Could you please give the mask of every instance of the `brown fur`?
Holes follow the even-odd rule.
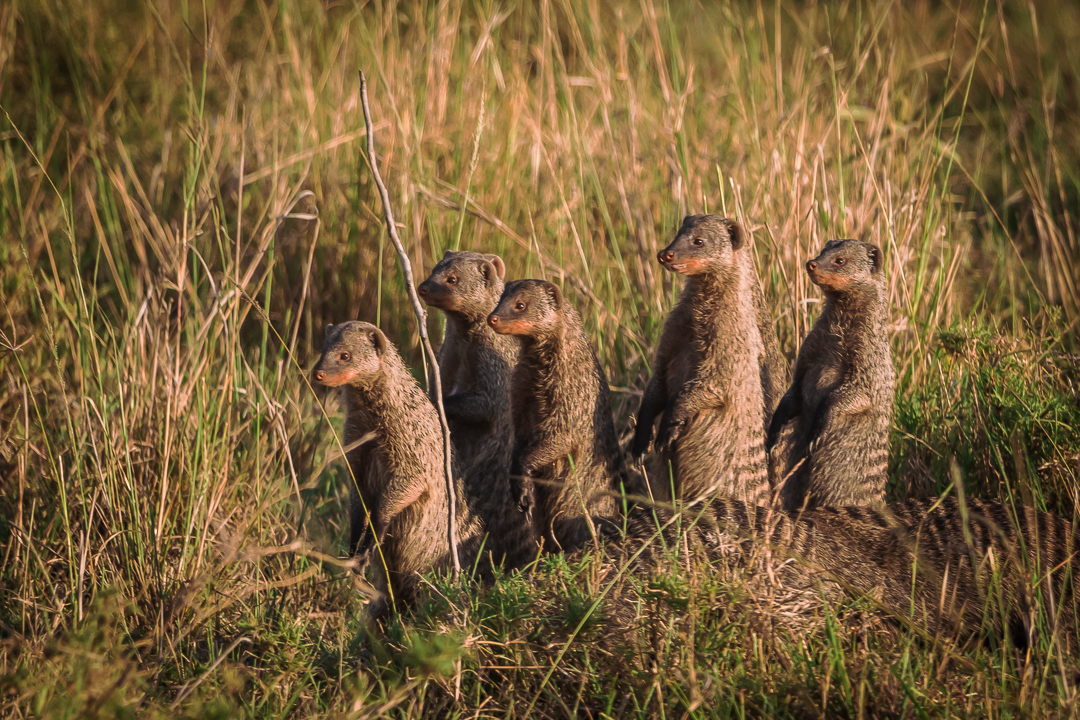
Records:
[[[872,244],[847,240],[829,242],[817,258],[806,263],[809,276],[825,291],[825,307],[800,349],[792,385],[783,397],[770,424],[767,446],[774,456],[775,476],[785,478],[781,496],[785,509],[832,505],[882,505],[887,474],[888,446],[895,378],[885,325],[887,318],[886,294],[880,250]]]
[[[754,268],[748,236],[736,222],[713,215],[687,216],[674,241],[657,256],[668,270],[688,276],[681,298],[666,320],[658,346],[651,379],[640,404],[632,452],[638,458],[647,450],[656,416],[663,414],[656,441],[660,462],[651,475],[653,496],[666,499],[673,488],[676,499],[688,499],[714,493],[745,500],[757,500],[768,490],[764,448],[765,402],[761,378],[773,376],[761,334],[761,315],[754,303],[761,290]],[[767,322],[773,348],[776,334]]]
[[[377,327],[354,321],[328,326],[322,355],[313,373],[315,381],[329,387],[343,387],[346,406],[344,445],[371,435],[362,452],[350,451],[349,462],[355,477],[355,490],[369,512],[368,518],[353,513],[353,539],[364,534],[355,524],[370,519],[376,569],[375,585],[384,592],[389,588],[396,602],[408,605],[416,599],[420,574],[433,569],[445,569],[451,565],[448,540],[448,496],[445,483],[442,432],[434,407],[406,368],[399,355]],[[459,501],[456,528],[462,567],[472,566],[482,538],[482,526],[465,503]],[[457,496],[462,498],[462,487],[458,481]]]
[[[510,375],[517,361],[519,343],[515,338],[495,333],[487,321],[503,292],[505,267],[498,255],[448,251],[417,290],[427,305],[441,309],[447,316],[446,334],[438,356],[443,388],[443,399],[456,455],[460,465],[469,504],[481,518],[489,534],[486,546],[495,562],[514,568],[525,564],[537,554],[538,540],[534,527],[514,498],[520,493],[520,479],[511,480],[510,470],[513,446],[513,432],[510,408]],[[496,483],[510,487],[512,492],[490,492]]]
[[[617,516],[618,504],[610,492],[618,491],[627,478],[613,426],[607,379],[587,339],[579,317],[554,284],[537,280],[523,280],[509,283],[489,321],[496,332],[518,336],[522,350],[510,384],[515,442],[515,467],[525,479],[523,500],[534,497],[536,522],[549,548],[568,550],[588,542],[597,521]]]
[[[912,621],[932,635],[945,631],[963,636],[984,631],[1001,639],[1007,632],[1014,644],[1024,648],[1031,643],[1036,625],[1035,609],[1042,606],[1047,627],[1056,625],[1066,643],[1065,653],[1076,640],[1076,580],[1071,565],[1075,543],[1071,522],[1027,507],[1012,508],[1001,503],[969,499],[962,505],[954,498],[912,500],[883,507],[822,507],[795,513],[760,507],[720,497],[684,510],[681,523],[674,522],[670,511],[634,508],[628,516],[626,537],[607,542],[617,557],[640,553],[634,570],[640,575],[649,564],[670,562],[664,548],[690,548],[690,555],[708,556],[713,562],[751,572],[759,570],[802,601],[809,597],[831,603],[847,597],[870,597],[895,618]],[[677,526],[689,529],[683,542],[675,542]]]

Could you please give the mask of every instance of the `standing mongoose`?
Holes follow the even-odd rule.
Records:
[[[625,534],[606,538],[606,549],[616,562],[634,556],[634,572],[640,576],[648,564],[672,565],[671,552],[687,548],[690,556],[707,557],[717,571],[727,567],[751,580],[765,580],[800,593],[796,602],[811,610],[814,598],[831,604],[847,597],[869,597],[898,619],[911,621],[931,633],[989,631],[1000,638],[1007,633],[1015,646],[1028,647],[1039,624],[1035,620],[1036,609],[1041,607],[1046,621],[1041,627],[1055,628],[1066,642],[1065,655],[1076,638],[1077,587],[1080,577],[1071,567],[1076,542],[1071,522],[1042,511],[969,498],[963,504],[954,497],[911,500],[882,507],[821,507],[789,512],[718,496],[682,512],[683,522],[675,523],[670,509],[635,507],[629,511]],[[684,541],[676,542],[675,528],[687,533]]]
[[[385,593],[389,589],[395,602],[409,605],[416,599],[420,573],[451,566],[448,539],[448,495],[445,483],[442,433],[436,410],[407,369],[396,350],[377,327],[367,323],[352,321],[327,327],[322,354],[312,374],[316,382],[328,387],[343,387],[346,411],[343,442],[346,446],[365,438],[362,455],[351,450],[349,460],[356,492],[369,514],[351,513],[353,541],[364,533],[356,524],[370,520],[376,569],[375,586]],[[461,567],[470,567],[480,547],[483,527],[465,502],[458,502],[456,524]],[[455,491],[462,497],[460,480]]]
[[[656,353],[652,376],[639,407],[632,453],[638,459],[647,451],[656,416],[663,414],[655,443],[661,464],[653,470],[651,481],[654,497],[678,499],[689,499],[715,493],[741,500],[756,501],[768,491],[764,438],[763,360],[766,356],[755,299],[761,290],[753,266],[749,237],[737,222],[713,215],[687,216],[672,243],[657,255],[664,268],[688,277],[680,299],[667,318]],[[770,320],[768,326],[772,345],[776,343]]]
[[[616,517],[619,506],[612,492],[620,490],[627,478],[613,423],[607,379],[583,330],[580,318],[553,283],[538,280],[520,280],[507,284],[500,301],[487,320],[497,333],[516,336],[520,341],[520,356],[511,379],[511,403],[515,443],[515,473],[523,477],[522,502],[532,506],[537,527],[550,549],[572,550],[595,536],[596,522]]]
[[[489,534],[485,547],[495,562],[510,567],[522,566],[536,555],[538,542],[534,527],[516,501],[505,502],[519,493],[491,492],[492,484],[521,483],[511,479],[510,470],[513,446],[513,431],[510,410],[510,375],[517,361],[519,343],[516,338],[495,333],[486,319],[496,306],[504,287],[505,266],[498,255],[447,251],[428,277],[418,288],[418,293],[429,306],[442,310],[447,316],[446,334],[438,356],[446,412],[457,461],[460,465],[469,504],[481,518]]]
[[[820,254],[805,265],[811,280],[824,290],[825,301],[822,313],[805,339],[798,354],[793,382],[772,416],[766,444],[775,465],[774,478],[783,483],[780,495],[785,509],[831,505],[882,505],[887,474],[888,438],[892,414],[895,380],[886,328],[886,293],[880,248],[872,244],[853,240],[828,242]]]

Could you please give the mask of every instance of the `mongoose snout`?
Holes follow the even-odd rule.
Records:
[[[526,322],[520,320],[516,321],[512,319],[507,320],[501,318],[493,312],[488,318],[488,322],[495,332],[502,335],[516,335],[525,334],[528,330],[528,326]]]
[[[456,285],[458,280],[456,276],[450,276],[444,279],[444,284],[437,283],[430,278],[421,283],[417,288],[417,293],[424,300],[426,304],[443,309],[451,309],[444,306],[450,301],[451,306],[453,297],[447,286],[452,286]]]
[[[675,252],[671,250],[665,250],[658,254],[658,258],[661,265],[665,267],[669,271],[684,275],[694,275],[704,271],[706,268],[705,263],[698,259],[692,258],[683,258],[680,260]]]

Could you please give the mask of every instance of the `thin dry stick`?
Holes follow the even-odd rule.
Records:
[[[449,499],[448,522],[448,539],[453,565],[453,578],[457,578],[460,571],[456,532],[456,495],[453,482],[450,432],[443,403],[441,377],[436,357],[427,333],[426,312],[417,294],[410,261],[398,235],[391,207],[389,194],[380,174],[376,160],[373,132],[373,125],[369,106],[364,73],[359,72],[360,92],[367,134],[368,155],[374,178],[380,194],[389,236],[396,249],[402,269],[409,297],[418,321],[419,333],[426,357],[431,368],[431,378],[435,403],[443,433],[443,439],[445,480]]]

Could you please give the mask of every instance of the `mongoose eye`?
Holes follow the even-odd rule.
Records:
[[[696,237],[692,240],[692,244],[696,247],[702,247],[705,243],[704,239],[700,237]]]
[[[351,356],[349,352],[344,352],[339,355],[341,361],[346,361],[346,362],[350,360]]]
[[[842,266],[846,263],[846,259],[842,257],[838,257],[837,259],[836,257],[835,264],[838,266]]]
[[[515,303],[514,309],[518,311],[522,311],[526,308],[526,304],[523,302],[518,301],[520,302]]]
[[[457,284],[458,280],[459,279],[455,276],[448,276],[447,278],[447,282],[449,285],[453,285]]]

